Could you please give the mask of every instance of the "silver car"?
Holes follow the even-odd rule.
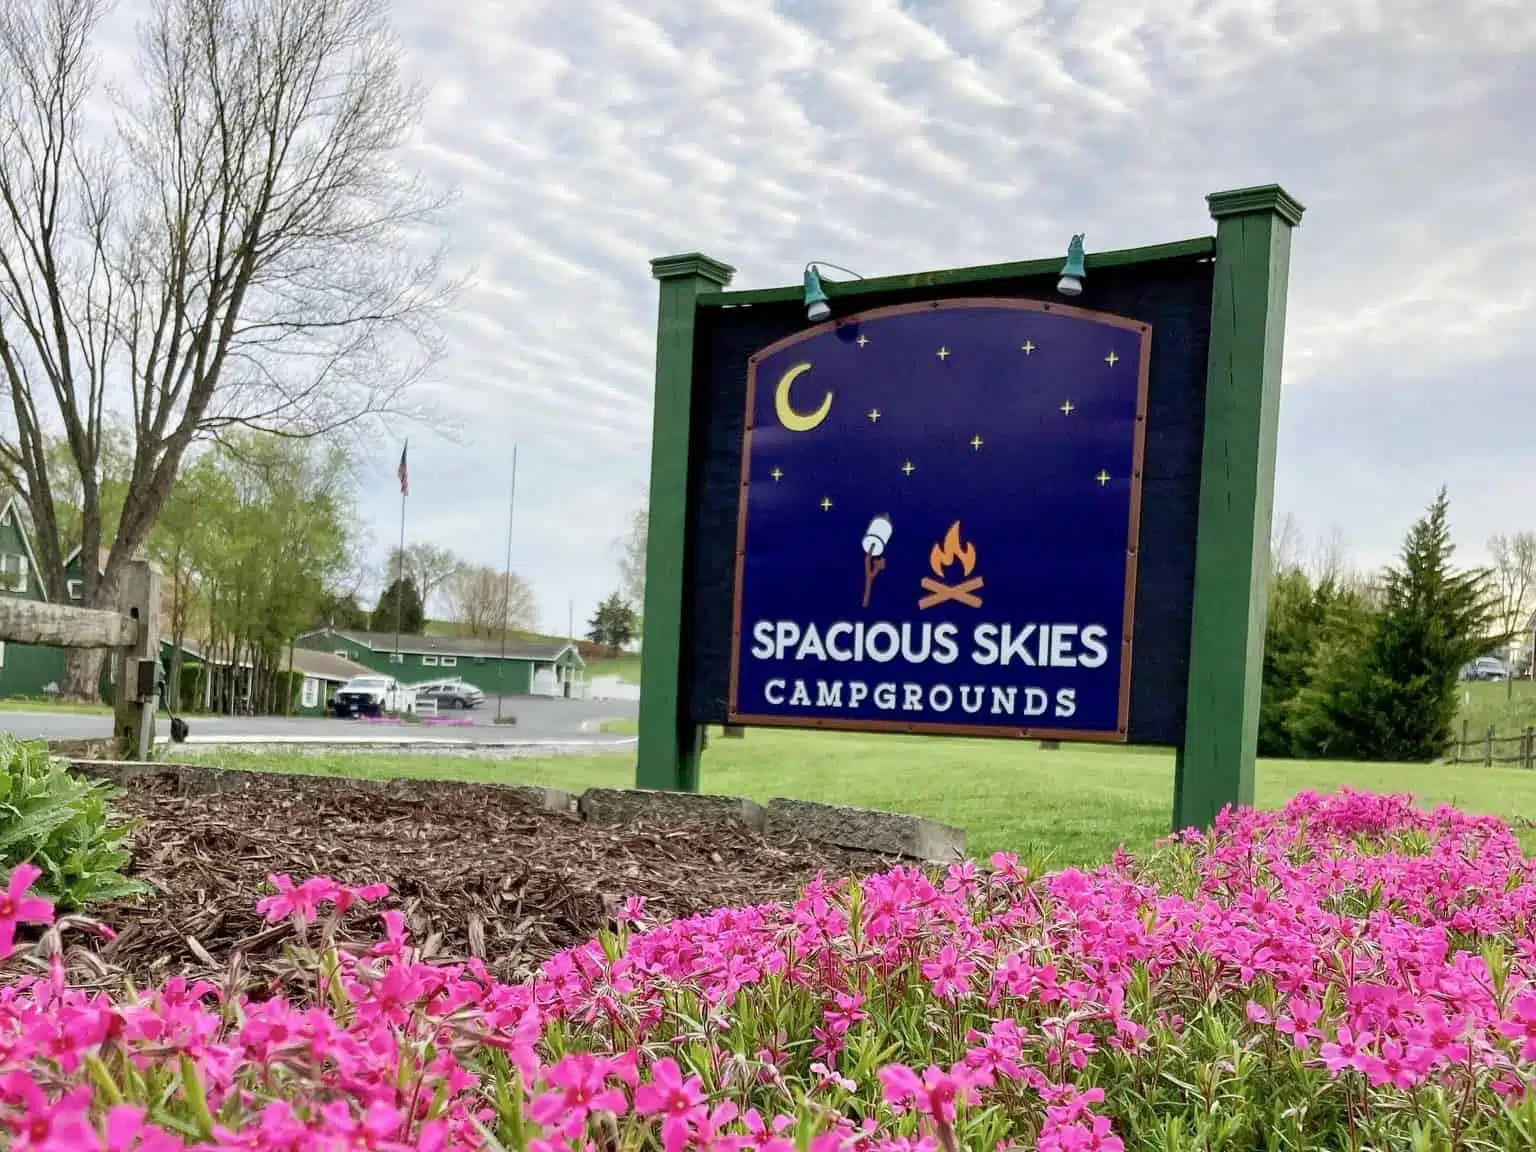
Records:
[[[415,686],[417,700],[429,700],[435,703],[439,709],[473,709],[484,701],[485,695],[479,687],[459,679],[446,679],[426,682]]]

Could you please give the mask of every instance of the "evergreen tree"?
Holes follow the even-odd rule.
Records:
[[[316,605],[310,626],[315,629],[330,627],[338,629],[362,631],[369,630],[370,614],[359,603],[355,593],[340,594],[329,591],[323,591]]]
[[[1299,568],[1288,568],[1272,573],[1269,591],[1258,742],[1258,755],[1266,757],[1288,757],[1293,755],[1292,739],[1287,726],[1287,714],[1290,704],[1306,683],[1308,667],[1317,643],[1321,619],[1315,590],[1307,574]]]
[[[587,639],[608,649],[614,655],[637,634],[638,620],[635,610],[616,590],[598,606],[589,621]]]
[[[1360,755],[1348,741],[1353,730],[1352,718],[1361,706],[1357,691],[1378,622],[1375,611],[1360,591],[1325,582],[1314,591],[1310,609],[1315,623],[1294,695],[1283,706],[1283,723],[1288,745],[1287,755],[1298,758],[1349,758]]]
[[[419,635],[424,631],[425,613],[423,601],[414,579],[408,575],[402,580],[396,579],[389,584],[381,595],[372,617],[372,631],[380,633],[394,633],[397,626],[397,603],[403,596],[403,604],[399,610],[399,629],[402,634]]]
[[[1427,761],[1442,756],[1452,737],[1457,707],[1457,677],[1461,667],[1504,639],[1498,633],[1498,597],[1487,570],[1455,570],[1448,521],[1448,500],[1443,487],[1425,515],[1407,533],[1399,565],[1385,573],[1380,609],[1365,641],[1352,653],[1333,653],[1315,669],[1313,687],[1307,706],[1309,728],[1319,734],[1326,754],[1342,758],[1394,761]]]

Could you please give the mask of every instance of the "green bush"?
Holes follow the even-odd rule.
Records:
[[[146,892],[147,886],[122,874],[131,856],[123,844],[132,827],[111,807],[117,791],[105,784],[74,776],[39,743],[23,743],[8,735],[0,735],[0,867],[6,870],[27,861],[43,870],[35,890],[65,912]]]

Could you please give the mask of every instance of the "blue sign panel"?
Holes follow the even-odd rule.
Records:
[[[814,328],[760,351],[749,364],[729,714],[733,723],[1123,742],[1127,732],[1140,476],[1151,328],[1124,318],[1034,300],[947,300],[873,311]]]

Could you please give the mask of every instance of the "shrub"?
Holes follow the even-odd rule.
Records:
[[[0,1115],[21,1147],[252,1149],[468,1148],[853,1152],[1025,1148],[1048,1152],[1292,1149],[1495,1149],[1536,1147],[1536,949],[1531,945],[1536,873],[1502,823],[1445,809],[1420,813],[1405,798],[1300,796],[1282,813],[1227,813],[1212,834],[1169,839],[1146,859],[1031,878],[1007,855],[987,870],[960,863],[938,877],[904,868],[862,881],[815,882],[794,904],[727,910],[646,930],[643,901],[626,904],[617,931],[556,957],[526,986],[497,984],[479,962],[433,967],[415,959],[399,911],[384,912],[382,941],[349,944],[337,925],[385,891],[276,876],[260,910],[295,927],[294,959],[311,979],[308,1001],[224,999],[213,986],[174,980],[158,991],[107,996],[65,988],[61,969],[0,994]],[[47,911],[24,902],[25,876],[10,885],[0,927]]]
[[[110,803],[117,793],[110,786],[75,776],[40,743],[25,743],[0,733],[0,864],[9,867],[28,861],[42,870],[37,892],[65,912],[141,893],[145,886],[122,873],[131,858],[123,843],[132,827],[116,815]]]

